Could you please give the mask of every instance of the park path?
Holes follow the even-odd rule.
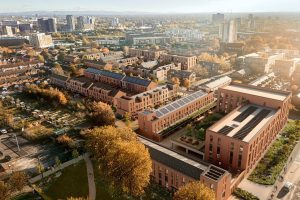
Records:
[[[84,159],[86,163],[88,179],[89,193],[89,200],[95,200],[96,198],[96,188],[95,184],[94,177],[93,165],[91,160],[89,156],[86,156]]]

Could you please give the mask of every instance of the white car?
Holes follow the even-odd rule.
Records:
[[[6,129],[2,129],[1,132],[3,134],[7,134],[7,130]]]
[[[293,183],[289,182],[286,182],[283,187],[283,191],[284,190],[288,192],[294,187]]]

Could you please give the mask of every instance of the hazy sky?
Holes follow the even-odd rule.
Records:
[[[300,0],[0,0],[0,12],[25,11],[82,11],[91,10],[95,11],[99,10],[112,11],[135,11],[158,12],[164,13],[173,12],[189,13],[206,12],[246,12],[250,11],[253,12],[286,11],[300,12]]]

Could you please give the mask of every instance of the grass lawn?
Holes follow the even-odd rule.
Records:
[[[30,200],[34,199],[34,195],[31,193],[27,193],[25,194],[19,195],[15,197],[12,198],[12,200]]]
[[[73,197],[87,197],[88,195],[88,182],[86,165],[84,161],[82,161],[74,165],[68,167],[63,170],[62,169],[62,174],[60,177],[56,178],[50,182],[50,184],[44,188],[44,194],[51,199],[55,200],[58,199],[65,199],[72,196]]]

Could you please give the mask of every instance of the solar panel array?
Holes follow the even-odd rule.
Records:
[[[188,96],[175,101],[174,102],[167,105],[163,107],[156,110],[156,115],[158,118],[168,114],[169,113],[173,112],[173,111],[178,109],[201,97],[207,94],[201,91],[198,91]]]
[[[227,126],[225,126],[218,131],[218,133],[225,134],[226,134],[226,135],[234,129],[233,127],[229,126],[225,125]]]
[[[133,77],[127,76],[122,80],[125,82],[127,82],[140,85],[144,86],[148,86],[151,82],[150,80],[138,78],[139,77]]]
[[[263,109],[252,119],[237,132],[233,137],[234,138],[242,140],[260,123],[264,118],[268,116],[271,111],[272,110]]]
[[[117,73],[109,71],[103,70],[101,70],[101,75],[109,77],[116,79],[120,79],[119,80],[123,79],[124,76],[126,76],[118,73]]]
[[[253,106],[248,107],[244,112],[243,112],[235,118],[234,117],[234,121],[240,122],[244,121],[247,117],[257,110],[257,107]]]
[[[101,74],[101,75],[117,79],[122,80],[125,75],[109,71],[105,70],[100,70],[93,68],[87,68],[86,71],[87,72],[95,74]]]
[[[214,180],[218,180],[224,173],[225,175],[225,171],[221,169],[217,168],[213,166],[211,166],[209,170],[206,172],[205,176],[206,176]]]
[[[93,68],[88,68],[84,71],[95,74],[101,74],[101,70],[100,70]]]

